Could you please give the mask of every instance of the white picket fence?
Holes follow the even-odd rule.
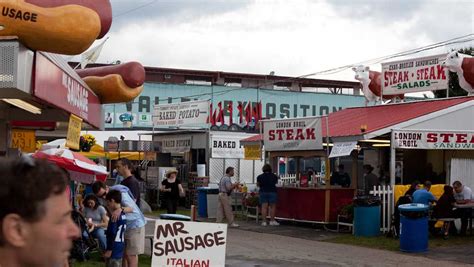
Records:
[[[381,211],[382,215],[381,220],[381,231],[384,233],[389,232],[391,228],[392,219],[392,215],[394,208],[394,196],[393,191],[391,186],[386,185],[384,186],[374,186],[373,191],[372,189],[369,193],[372,195],[380,197],[381,201]]]
[[[285,175],[280,175],[280,179],[279,181],[280,185],[285,185],[289,184],[296,183],[296,174],[283,174]]]

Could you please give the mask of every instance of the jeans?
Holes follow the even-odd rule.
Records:
[[[167,208],[167,213],[170,214],[176,214],[177,209],[178,205],[179,199],[169,198],[166,200]]]
[[[99,242],[99,248],[103,251],[107,250],[106,249],[107,240],[106,239],[105,230],[106,229],[97,227],[97,228],[93,229],[95,230],[91,232],[92,237],[97,238]]]

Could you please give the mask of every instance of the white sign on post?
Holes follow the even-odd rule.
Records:
[[[356,149],[357,141],[353,141],[355,142],[346,142],[334,143],[334,145],[331,150],[331,152],[329,158],[337,157],[346,156],[350,155],[353,149],[354,151],[355,147]]]
[[[239,140],[244,139],[240,136],[211,136],[211,148],[212,158],[226,158],[239,159],[243,159],[245,153],[243,146],[242,147]]]
[[[393,132],[394,147],[404,149],[444,149],[467,150],[474,150],[474,132],[462,131],[440,131],[432,130],[434,131],[424,130],[397,130]]]
[[[197,266],[202,267],[225,266],[225,261],[227,238],[227,224],[205,223],[176,221],[164,220],[156,220],[155,230],[153,240],[152,267],[173,266]]]
[[[176,137],[174,138],[164,138],[160,141],[162,142],[161,151],[163,153],[176,153],[189,152],[191,148],[191,138],[189,137]]]
[[[203,101],[196,101],[184,102],[173,104],[155,105],[154,109],[153,124],[155,127],[164,126],[172,126],[195,125],[206,124],[209,112],[209,103],[208,99]]]
[[[446,90],[448,87],[448,79],[446,75],[446,72],[442,63],[446,59],[446,54],[438,55],[399,61],[384,63],[382,65],[382,83],[383,95],[392,95],[435,90]]]
[[[317,117],[311,117],[313,118],[289,119],[264,121],[264,146],[266,151],[276,151],[299,150],[322,150],[322,141],[321,118]]]

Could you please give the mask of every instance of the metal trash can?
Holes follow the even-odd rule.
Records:
[[[216,218],[219,190],[218,188],[209,188],[206,190],[207,198],[207,217],[210,218]]]
[[[369,237],[378,236],[380,233],[380,198],[371,196],[359,196],[354,199],[354,235],[357,236]]]
[[[168,220],[185,221],[191,221],[191,217],[185,215],[177,214],[161,214],[159,219]]]
[[[427,251],[428,247],[428,224],[429,206],[424,204],[416,203],[407,204],[399,205],[398,208],[400,212],[400,250],[406,252],[422,252]]]

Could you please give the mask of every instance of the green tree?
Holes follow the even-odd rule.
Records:
[[[466,96],[467,92],[460,87],[457,74],[453,72],[449,72],[449,80],[448,84],[449,90],[449,97]],[[471,47],[467,48],[463,48],[457,51],[460,53],[470,55],[474,55],[474,47]],[[435,98],[446,98],[446,90],[439,90],[437,91],[433,91]]]

